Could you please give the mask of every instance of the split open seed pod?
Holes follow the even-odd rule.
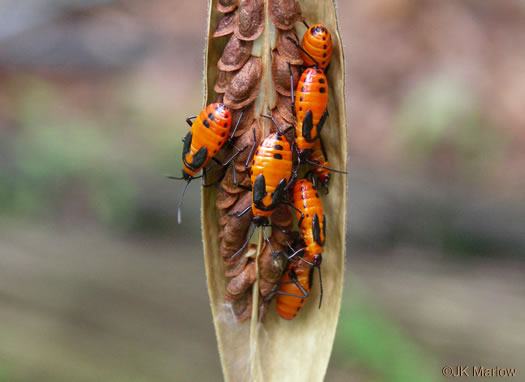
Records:
[[[311,294],[297,317],[290,321],[281,319],[275,309],[275,301],[268,305],[254,297],[245,294],[232,305],[224,298],[228,291],[232,298],[253,280],[254,274],[247,272],[233,284],[224,274],[240,274],[235,267],[229,271],[221,256],[221,240],[227,233],[223,226],[229,220],[224,210],[218,210],[223,204],[228,206],[237,199],[223,194],[230,184],[222,184],[220,192],[214,187],[202,189],[202,225],[205,265],[212,311],[224,377],[227,382],[248,381],[322,381],[328,365],[341,305],[344,265],[346,221],[346,175],[333,174],[329,194],[321,196],[327,221],[326,240],[323,255],[322,272],[324,293],[322,306],[319,310],[319,280],[316,272]],[[259,124],[265,133],[269,133],[269,122],[259,117],[260,113],[278,109],[278,99],[272,79],[272,50],[276,48],[280,29],[273,24],[270,12],[276,13],[275,4],[287,4],[283,12],[303,12],[299,15],[279,14],[279,20],[305,20],[310,24],[322,23],[330,30],[333,42],[333,58],[327,75],[330,88],[328,109],[329,117],[321,135],[332,167],[346,172],[347,147],[344,84],[344,63],[342,46],[338,28],[334,0],[297,0],[297,7],[292,6],[294,1],[240,0],[235,13],[254,8],[253,13],[229,15],[236,24],[250,17],[253,22],[246,25],[234,25],[235,37],[253,42],[251,65],[242,69],[231,78],[236,87],[226,91],[224,98],[238,110],[255,100],[254,124]],[[208,35],[205,57],[205,105],[217,100],[216,85],[221,70],[216,66],[230,37],[213,37],[224,14],[220,12],[231,12],[228,1],[209,0]],[[244,256],[252,256],[248,263],[255,274],[255,288],[261,280],[257,264],[257,245],[250,245]],[[300,42],[307,27],[297,21],[294,26]],[[249,73],[259,73],[261,81],[252,81]],[[261,19],[257,6],[264,2],[264,11]],[[243,318],[251,316],[251,320],[239,323],[239,311]],[[247,261],[241,261],[230,266],[242,268]],[[265,246],[259,245],[259,251],[263,251]],[[257,320],[264,315],[264,323]],[[223,248],[229,242],[222,240]],[[290,31],[288,23],[284,26]]]

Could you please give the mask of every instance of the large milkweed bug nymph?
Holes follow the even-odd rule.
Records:
[[[306,179],[300,179],[295,184],[293,190],[293,203],[297,213],[298,225],[301,231],[302,238],[306,245],[305,250],[307,257],[312,260],[315,255],[321,255],[325,241],[326,227],[326,221],[321,200],[318,191],[314,188],[313,183]]]
[[[333,49],[331,35],[327,28],[321,24],[315,24],[310,27],[304,21],[304,23],[308,29],[305,33],[302,40],[300,49],[302,58],[305,66],[316,66],[320,69],[326,71],[331,61]]]
[[[252,191],[252,205],[248,207],[244,210],[232,216],[240,217],[246,213],[251,209],[253,213],[253,228],[247,240],[244,244],[232,257],[233,258],[239,254],[245,249],[254,233],[256,227],[265,227],[270,225],[268,219],[279,204],[284,203],[293,207],[293,205],[285,199],[286,192],[293,181],[292,174],[292,148],[284,136],[282,131],[273,118],[266,115],[261,116],[271,119],[277,128],[277,132],[271,134],[263,140],[254,153],[256,140],[255,139],[244,167],[248,168],[251,157],[253,156],[250,172],[251,182],[251,187],[243,186],[238,184],[234,169],[234,183],[239,187]],[[263,230],[267,243],[270,242],[264,230]],[[253,132],[255,138],[255,130]]]
[[[320,266],[323,258],[320,254],[310,257],[307,252],[303,256],[298,256],[299,253],[306,251],[305,243],[301,241],[299,246],[290,246],[291,254],[289,258],[290,260],[285,271],[282,276],[280,281],[276,287],[276,290],[270,298],[277,294],[276,308],[280,316],[284,319],[291,320],[296,316],[304,304],[306,299],[309,295],[313,284],[313,275],[315,267],[319,270],[320,290],[320,295],[319,308],[321,307],[323,292]]]
[[[303,38],[303,45],[309,45],[304,42],[308,35],[313,36],[319,32],[320,41],[330,41],[330,45],[326,48],[329,53],[326,57],[322,57],[324,65],[319,64],[318,60],[307,50],[300,46],[301,54],[305,57],[309,57],[310,61],[305,61],[306,64],[313,64],[313,67],[306,68],[301,75],[294,96],[293,85],[291,90],[292,96],[292,107],[296,117],[295,127],[296,137],[295,141],[297,150],[299,163],[304,162],[308,163],[313,166],[320,167],[336,172],[341,172],[330,168],[317,161],[309,159],[309,157],[315,146],[317,141],[321,139],[321,132],[325,124],[328,117],[328,81],[326,75],[321,67],[326,67],[330,62],[332,51],[331,42],[331,38],[327,29],[319,24],[310,28]],[[290,67],[290,73],[292,77],[291,65]],[[291,41],[295,42],[292,38]]]
[[[235,133],[242,115],[242,113],[232,133],[230,134],[232,119],[231,113],[228,107],[222,103],[215,103],[209,105],[197,115],[186,119],[186,122],[190,125],[191,129],[183,139],[182,162],[183,162],[182,177],[177,177],[169,176],[170,179],[181,179],[187,181],[179,203],[178,212],[178,222],[181,223],[181,208],[184,195],[189,184],[194,179],[203,178],[203,186],[208,186],[206,183],[206,172],[217,165],[226,166],[244,149],[238,151],[224,163],[218,161],[215,156],[226,142],[231,140]],[[204,167],[213,159],[216,163],[208,168]],[[203,174],[199,176],[195,176],[202,170]]]

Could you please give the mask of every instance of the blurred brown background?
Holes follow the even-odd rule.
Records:
[[[212,381],[221,379],[202,262],[199,215],[199,184],[192,184],[183,208],[184,225],[176,225],[176,205],[184,183],[165,180],[164,174],[180,174],[181,135],[188,129],[183,119],[200,111],[206,8],[205,1],[7,0],[0,4],[0,381]],[[525,3],[521,1],[462,0],[371,0],[339,2],[340,27],[346,50],[350,162],[349,188],[350,204],[345,298],[337,338],[327,381],[439,381],[443,365],[477,365],[519,368],[517,380],[525,380],[525,48]]]

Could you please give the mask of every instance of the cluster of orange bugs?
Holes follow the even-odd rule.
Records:
[[[298,50],[302,64],[300,78],[294,80],[294,74],[289,61],[292,126],[284,129],[272,115],[260,114],[272,121],[275,131],[263,139],[258,138],[256,128],[246,129],[237,139],[237,128],[252,105],[256,92],[249,90],[244,97],[236,96],[243,91],[226,90],[234,77],[259,72],[257,58],[250,57],[251,43],[262,31],[252,22],[252,36],[237,34],[233,23],[235,6],[229,7],[219,2],[218,10],[225,14],[218,26],[214,36],[232,35],[225,49],[236,50],[236,59],[219,59],[218,67],[222,70],[215,88],[219,94],[217,102],[209,105],[197,116],[186,119],[192,130],[183,138],[182,167],[182,178],[187,182],[179,205],[179,223],[182,202],[187,186],[193,179],[202,178],[203,186],[209,186],[206,175],[215,167],[222,168],[221,186],[225,196],[218,202],[225,212],[220,215],[219,223],[223,228],[221,235],[230,239],[221,243],[221,252],[225,265],[235,269],[226,272],[232,279],[227,289],[227,299],[234,301],[253,283],[255,264],[240,259],[245,252],[256,227],[262,227],[267,249],[261,256],[274,265],[265,268],[264,261],[259,263],[263,284],[261,291],[262,301],[267,303],[275,297],[277,311],[282,318],[290,320],[296,316],[310,293],[313,283],[314,269],[318,269],[321,293],[319,307],[322,300],[321,261],[326,235],[326,220],[319,192],[320,187],[327,192],[330,178],[331,168],[320,136],[328,116],[329,83],[325,73],[332,57],[332,42],[330,32],[321,23],[308,27],[300,44],[287,31],[281,32]],[[290,24],[282,14],[273,15],[272,21],[278,26]],[[294,232],[289,208],[295,210],[299,232]],[[231,244],[235,235],[243,237],[243,243],[237,248]],[[224,145],[229,146],[228,155],[218,156]],[[256,16],[260,10],[255,2],[250,11]],[[299,173],[303,166],[308,166],[307,174],[300,178]],[[234,187],[250,196],[250,201],[237,193]],[[230,174],[233,184],[225,183],[222,179]],[[268,237],[265,227],[272,227],[272,236]],[[242,221],[242,228],[235,224]],[[272,280],[265,286],[264,280]],[[278,273],[271,271],[278,267]],[[287,131],[295,133],[292,137]]]

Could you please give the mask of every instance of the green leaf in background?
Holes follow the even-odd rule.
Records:
[[[349,289],[355,292],[346,295],[343,304],[341,318],[339,324],[335,350],[335,358],[352,369],[365,370],[375,377],[367,376],[366,381],[403,382],[436,382],[440,373],[440,366],[435,366],[430,356],[425,354],[386,316],[374,307],[362,297],[358,297],[354,287]]]

